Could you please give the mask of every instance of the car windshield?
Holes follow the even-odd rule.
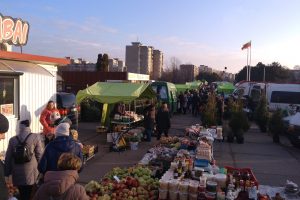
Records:
[[[61,103],[62,103],[62,107],[68,108],[66,107],[71,107],[75,104],[76,98],[75,100],[75,95],[73,94],[62,94],[64,95],[60,95]]]

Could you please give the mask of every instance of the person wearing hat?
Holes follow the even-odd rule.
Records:
[[[8,199],[8,196],[5,181],[4,172],[4,165],[2,161],[0,161],[0,199]],[[0,141],[4,139],[5,139],[5,133],[8,131],[9,127],[9,123],[7,119],[4,115],[0,113]]]
[[[10,138],[5,158],[5,176],[8,181],[8,177],[12,176],[12,184],[18,188],[20,195],[20,200],[29,200],[34,186],[38,178],[39,173],[37,169],[37,166],[43,152],[43,146],[39,135],[31,132],[30,125],[30,120],[22,120],[19,125],[19,130],[17,135],[11,138]],[[21,143],[25,143],[28,151],[31,155],[28,161],[24,161],[20,162],[16,156],[15,152],[18,147]]]
[[[62,153],[72,153],[77,156],[83,161],[83,157],[81,148],[79,144],[70,137],[70,123],[64,122],[58,125],[55,130],[55,139],[47,145],[40,161],[38,165],[38,169],[40,173],[44,174],[48,171],[56,171],[60,170],[57,167],[57,162],[59,158]]]

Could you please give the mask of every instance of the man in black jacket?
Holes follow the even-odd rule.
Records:
[[[161,134],[164,133],[167,138],[168,136],[168,132],[170,128],[171,124],[170,123],[170,116],[168,108],[167,103],[163,102],[165,103],[162,103],[161,107],[158,112],[156,116],[157,129],[158,133],[157,136],[157,140],[160,140]]]
[[[5,183],[4,170],[4,165],[2,161],[0,159],[0,200],[6,200],[7,198],[7,188]],[[3,139],[5,139],[5,134],[8,130],[9,126],[9,123],[6,117],[0,113],[0,142]]]

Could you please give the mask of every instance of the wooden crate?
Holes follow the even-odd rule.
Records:
[[[96,126],[96,132],[99,133],[107,133],[107,129],[108,131],[107,127],[100,126]]]

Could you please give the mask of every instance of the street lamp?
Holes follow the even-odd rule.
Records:
[[[263,82],[265,82],[265,67],[267,66],[264,66],[263,77]]]
[[[227,67],[224,67],[224,80],[226,80],[226,73]]]

